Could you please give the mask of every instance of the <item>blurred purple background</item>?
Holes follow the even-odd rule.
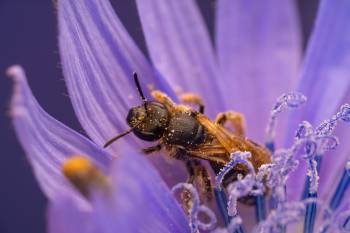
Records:
[[[13,64],[20,64],[25,68],[29,83],[35,95],[46,111],[67,125],[83,133],[81,128],[75,117],[68,97],[59,63],[59,58],[57,45],[56,16],[54,5],[51,1],[37,0],[0,0],[0,94],[0,143],[2,151],[0,158],[0,233],[15,233],[19,232],[34,233],[45,232],[45,223],[46,201],[34,178],[29,165],[20,146],[17,141],[13,131],[10,119],[7,112],[12,90],[12,83],[4,74],[7,67]],[[112,4],[128,30],[135,39],[142,50],[146,52],[145,45],[140,24],[137,17],[136,7],[134,1],[126,0],[112,0]],[[308,37],[312,27],[318,0],[306,1],[298,0],[300,16],[303,27],[304,38]],[[197,0],[212,34],[213,24],[215,0]],[[306,43],[306,39],[304,39],[304,47]]]

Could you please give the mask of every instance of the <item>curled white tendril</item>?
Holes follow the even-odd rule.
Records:
[[[278,113],[279,114],[287,109],[291,109],[296,108],[300,106],[305,102],[307,98],[303,94],[296,92],[289,92],[291,93],[286,93],[280,96],[277,100],[270,114],[270,115],[266,130],[266,142],[269,143],[274,142],[276,123]]]
[[[216,188],[221,189],[221,185],[224,178],[228,172],[234,168],[237,164],[241,164],[246,166],[248,169],[250,173],[255,173],[254,167],[248,159],[251,157],[251,153],[249,152],[242,152],[238,151],[231,154],[230,158],[231,158],[230,162],[229,162],[223,167],[217,175],[215,181]]]
[[[220,188],[223,180],[226,174],[238,164],[241,164],[247,167],[248,173],[244,178],[242,174],[237,175],[238,180],[232,183],[228,186],[227,190],[229,194],[227,206],[228,213],[232,218],[229,225],[227,229],[217,229],[214,233],[234,232],[235,229],[239,228],[242,222],[241,218],[237,212],[237,202],[239,198],[244,197],[248,195],[252,195],[254,196],[261,195],[265,192],[265,187],[263,183],[263,179],[266,173],[266,169],[259,169],[257,175],[252,164],[248,159],[252,156],[250,152],[242,152],[238,151],[231,154],[231,161],[225,166],[224,166],[216,177],[216,187]]]
[[[317,156],[323,155],[326,151],[335,149],[339,143],[337,137],[330,135],[331,131],[326,131],[325,128],[332,128],[326,126],[326,123],[322,123],[321,126],[314,130],[311,124],[304,120],[297,129],[294,143],[290,148],[279,150],[273,154],[272,163],[273,164],[263,165],[262,168],[267,170],[267,185],[273,190],[272,193],[273,197],[279,202],[284,202],[286,198],[284,188],[291,172],[295,171],[299,164],[299,161],[294,157],[301,148],[304,148],[304,154],[303,158],[306,160],[308,169],[307,174],[310,181],[309,193],[316,193],[318,188],[318,182],[319,178],[317,168]],[[343,115],[337,112],[338,120],[349,119]],[[342,111],[348,114],[350,111],[345,111],[346,107],[342,106]],[[334,121],[328,124],[334,125]]]
[[[350,122],[350,107],[347,103],[341,106],[339,113],[338,112],[329,119],[323,122],[314,130],[310,123],[305,121],[300,124],[296,134],[296,140],[302,139],[306,141],[305,148],[305,154],[304,159],[306,160],[308,169],[307,168],[307,173],[310,182],[309,193],[316,193],[318,188],[318,181],[319,179],[317,167],[317,157],[321,156],[327,151],[335,149],[339,145],[339,141],[337,137],[332,134],[339,121]]]
[[[172,193],[174,193],[180,190],[187,190],[191,195],[191,203],[192,205],[190,210],[189,219],[189,223],[191,231],[191,233],[199,233],[199,229],[204,230],[210,230],[214,228],[217,222],[216,216],[215,215],[212,211],[212,210],[207,207],[203,205],[200,205],[200,201],[199,196],[197,191],[193,185],[188,183],[177,183],[172,189]],[[208,218],[209,220],[208,222],[204,222],[200,221],[199,217],[198,217],[200,213],[204,213]]]
[[[338,112],[329,119],[322,122],[316,130],[316,135],[323,136],[332,134],[335,128],[339,121],[348,122],[350,122],[350,106],[349,104],[345,104],[340,107],[340,111]]]
[[[259,172],[261,169],[261,174],[266,175],[266,185],[271,188],[272,192],[272,196],[274,200],[278,203],[282,203],[286,200],[285,187],[287,181],[291,172],[295,171],[299,164],[299,160],[295,159],[295,155],[302,146],[304,142],[303,140],[296,140],[290,148],[286,149],[281,149],[275,152],[272,157],[272,164],[265,164],[260,167]]]

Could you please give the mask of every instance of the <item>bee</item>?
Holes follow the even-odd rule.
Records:
[[[211,186],[208,173],[205,168],[201,163],[201,160],[209,161],[210,165],[217,174],[230,160],[230,156],[233,152],[240,151],[247,151],[251,152],[252,156],[250,160],[256,170],[262,165],[271,162],[271,153],[264,147],[245,137],[244,123],[244,119],[242,114],[235,112],[229,112],[219,113],[214,121],[210,120],[204,113],[204,104],[200,97],[193,94],[184,94],[179,98],[186,104],[194,104],[198,106],[198,111],[186,105],[182,104],[175,104],[171,98],[164,93],[157,90],[150,92],[155,101],[150,101],[146,100],[139,82],[138,76],[135,72],[133,76],[138,91],[142,100],[142,104],[131,108],[128,113],[126,120],[130,128],[126,131],[109,140],[104,146],[105,148],[120,138],[132,132],[136,136],[142,140],[147,141],[157,141],[156,145],[143,149],[143,152],[147,154],[161,150],[163,146],[170,157],[185,161],[187,169],[190,175],[188,182],[193,182],[196,177],[200,177],[200,183],[203,183],[207,192],[210,193]],[[246,174],[247,170],[244,166],[238,165],[228,174],[224,180],[224,186],[236,179],[238,174]],[[232,130],[225,125],[230,121]]]

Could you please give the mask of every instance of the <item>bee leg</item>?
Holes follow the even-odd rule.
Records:
[[[156,100],[160,103],[164,104],[167,108],[171,109],[175,108],[176,105],[169,96],[162,92],[157,90],[153,91],[152,90],[151,94],[155,100]]]
[[[187,215],[189,215],[193,204],[192,201],[192,197],[191,192],[187,191],[189,190],[185,190],[181,193],[182,207]],[[186,163],[186,168],[188,172],[189,175],[186,182],[192,184],[194,184],[195,176],[195,170],[193,162],[193,160],[187,160]]]
[[[197,167],[197,173],[198,173],[197,177],[197,181],[202,189],[202,193],[203,193],[205,197],[208,202],[212,200],[213,196],[213,192],[212,194],[213,189],[211,180],[206,167],[201,164],[200,163]]]
[[[197,95],[190,93],[187,93],[180,95],[180,100],[185,103],[187,103],[194,104],[199,106],[199,110],[198,111],[203,114],[204,112],[205,107],[204,105],[201,97]]]
[[[157,144],[157,145],[149,147],[142,149],[142,152],[146,154],[151,154],[151,153],[160,151],[162,147],[161,144]]]
[[[230,122],[237,135],[244,137],[245,135],[245,120],[244,116],[240,113],[232,111],[227,112],[219,113],[216,118],[215,123],[225,126],[225,123]]]
[[[213,190],[210,177],[206,168],[199,160],[197,160],[191,159],[193,160],[188,160],[186,163],[186,167],[189,173],[189,177],[187,181],[187,182],[192,184],[195,182],[199,187],[204,197],[205,195],[206,200],[208,201],[212,200],[213,195],[212,194],[212,190]]]
[[[188,172],[189,176],[187,179],[187,183],[189,183],[193,184],[195,179],[195,170],[193,160],[190,160],[186,161],[186,168]]]

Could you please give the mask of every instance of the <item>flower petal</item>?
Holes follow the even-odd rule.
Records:
[[[318,123],[334,114],[341,103],[340,102],[345,96],[349,89],[350,85],[349,71],[350,59],[350,39],[350,28],[347,26],[350,21],[350,16],[347,11],[350,10],[350,3],[345,0],[337,0],[337,5],[332,1],[326,0],[321,3],[318,14],[315,28],[309,42],[301,78],[298,89],[308,97],[308,103],[301,114],[301,118],[308,121]]]
[[[217,20],[216,41],[219,63],[221,69],[223,82],[226,88],[225,96],[231,100],[229,107],[245,114],[247,121],[248,134],[253,138],[262,141],[270,110],[278,97],[283,93],[292,90],[297,77],[301,50],[301,39],[295,6],[295,2],[290,0],[270,0],[266,1],[238,0],[219,0],[217,8]]]
[[[85,233],[97,233],[96,225],[95,225],[91,210],[85,210],[80,207],[71,197],[62,195],[55,198],[54,202],[51,202],[49,206],[47,219],[48,231],[50,233],[78,233],[76,232]]]
[[[77,194],[62,174],[61,170],[63,162],[70,156],[76,154],[86,155],[102,169],[106,170],[111,158],[109,155],[100,149],[93,143],[56,120],[46,113],[39,105],[33,95],[27,83],[24,72],[20,66],[14,66],[8,69],[7,74],[15,79],[15,88],[11,106],[11,114],[14,124],[16,133],[23,147],[34,170],[37,179],[44,193],[49,199],[53,199],[57,193],[64,192],[73,193],[72,196]]]
[[[296,112],[291,115],[290,129],[295,129],[296,124],[301,122],[301,120],[307,120],[316,126],[336,112],[338,107],[342,104],[342,101],[349,101],[350,85],[350,80],[349,76],[350,70],[350,30],[349,26],[350,20],[350,2],[346,0],[339,0],[335,1],[329,0],[323,0],[320,5],[315,27],[309,43],[299,86],[299,91],[307,96],[308,100],[304,107],[302,112]],[[325,164],[321,170],[321,176],[328,176],[332,172],[336,171],[338,165],[332,161],[345,161],[346,154],[337,155],[337,150],[331,155],[326,155],[323,163]],[[298,197],[303,187],[304,179],[296,178],[305,167],[301,165],[300,169],[295,172],[295,176],[290,178],[290,183],[294,188],[290,188],[292,195]],[[340,138],[340,142],[346,143],[347,138]],[[343,129],[348,130],[346,125]],[[322,177],[320,183],[322,187]],[[325,188],[329,190],[330,186]]]
[[[138,0],[137,5],[150,55],[154,65],[160,72],[173,86],[177,90],[188,92],[193,92],[202,96],[206,105],[210,107],[207,108],[209,116],[224,109],[219,86],[217,69],[213,50],[207,30],[194,0],[175,0],[171,1],[153,0]]]
[[[63,71],[67,84],[69,93],[76,113],[81,124],[93,141],[100,145],[104,144],[107,140],[124,131],[128,128],[125,119],[129,109],[133,106],[139,105],[141,101],[132,78],[133,71],[138,72],[143,86],[162,90],[173,96],[171,90],[162,79],[155,74],[143,55],[132,40],[115,14],[108,0],[78,0],[74,1],[66,0],[58,0],[59,45]],[[134,146],[137,142],[133,136],[127,140],[123,139],[116,145],[112,145],[117,152],[128,147]],[[148,97],[149,93],[145,91]]]
[[[119,232],[148,233],[146,232],[158,233],[177,233],[189,232],[189,225],[184,213],[169,190],[156,171],[141,155],[134,154],[132,155],[124,155],[116,159],[112,172],[113,197],[110,199],[101,193],[97,193],[94,203],[95,213],[94,219],[97,221],[102,231],[106,233]]]

